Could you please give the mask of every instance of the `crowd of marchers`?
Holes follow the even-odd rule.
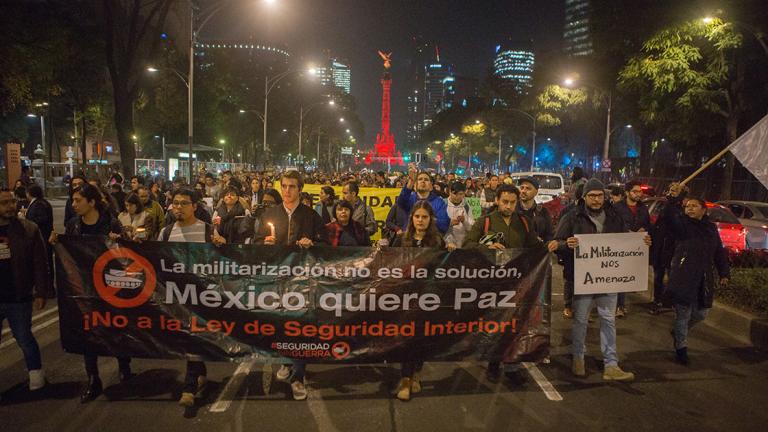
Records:
[[[616,343],[616,320],[629,312],[624,294],[574,295],[574,254],[579,234],[646,232],[644,240],[650,247],[654,279],[652,314],[672,309],[675,317],[671,327],[676,362],[688,365],[687,341],[690,328],[705,318],[717,286],[729,283],[729,269],[727,257],[715,225],[707,219],[705,201],[688,195],[685,187],[675,183],[668,189],[668,204],[653,225],[642,201],[640,182],[630,181],[621,190],[608,190],[599,179],[586,179],[580,169],[574,170],[568,195],[570,203],[555,215],[536,200],[540,185],[533,175],[513,180],[509,174],[464,179],[452,173],[440,175],[410,167],[408,172],[390,176],[384,172],[302,173],[293,170],[273,175],[255,172],[213,174],[204,172],[191,185],[181,177],[172,182],[136,176],[124,180],[117,172],[108,179],[74,176],[70,181],[63,229],[54,229],[52,209],[39,186],[20,180],[13,190],[0,189],[0,275],[0,324],[7,319],[27,364],[30,391],[46,385],[39,348],[31,329],[33,310],[42,308],[53,295],[53,246],[61,233],[71,236],[100,236],[137,242],[155,241],[296,246],[304,249],[322,245],[337,247],[363,246],[436,248],[545,249],[556,255],[563,268],[565,303],[562,315],[572,322],[572,374],[585,377],[585,340],[594,305],[599,321],[604,380],[633,381],[634,373],[620,369]],[[378,243],[371,240],[378,229],[373,211],[360,196],[361,187],[400,187],[400,192],[387,217]],[[206,364],[199,358],[189,358],[179,404],[193,408],[206,389]],[[425,359],[415,350],[411,359],[401,364],[401,377],[393,393],[399,400],[408,400],[422,389],[420,374]],[[307,399],[306,363],[296,360],[279,368],[276,378],[288,382],[295,400]],[[100,396],[103,387],[96,354],[83,354],[87,382],[80,398],[84,404]],[[515,364],[488,363],[486,378],[496,382],[504,375],[515,380],[518,372]],[[128,382],[134,377],[130,358],[117,358],[120,382]],[[323,185],[316,204],[302,188],[308,183]],[[474,217],[466,197],[479,197],[482,213]]]

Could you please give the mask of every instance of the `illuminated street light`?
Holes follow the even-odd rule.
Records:
[[[339,121],[340,122],[342,123],[346,121],[345,120],[344,118],[340,118]]]
[[[226,140],[224,139],[220,139],[219,142],[221,144],[225,144],[226,142]]]
[[[712,17],[706,17],[702,19],[702,22],[706,24],[712,24],[710,23],[714,22],[714,18]]]
[[[570,87],[574,84],[574,80],[571,78],[566,78],[563,82],[563,83],[566,87]]]

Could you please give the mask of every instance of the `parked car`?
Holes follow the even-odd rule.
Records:
[[[768,203],[749,201],[730,200],[728,201],[719,201],[718,204],[725,206],[738,218],[740,222],[747,230],[747,237],[746,241],[748,249],[768,249]]]
[[[708,218],[716,225],[724,247],[733,253],[740,253],[746,249],[746,228],[740,223],[738,218],[726,207],[717,203],[706,202]],[[667,202],[667,197],[652,197],[643,201],[648,206],[651,222],[655,223]]]
[[[519,178],[531,176],[539,182],[539,187],[538,194],[536,198],[536,202],[541,204],[546,203],[561,195],[565,194],[565,190],[564,181],[562,175],[556,173],[542,172],[514,172],[510,176],[517,186]]]

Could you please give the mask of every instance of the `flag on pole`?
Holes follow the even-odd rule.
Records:
[[[741,163],[746,168],[768,189],[768,115],[767,115],[730,145],[730,150],[733,154]]]

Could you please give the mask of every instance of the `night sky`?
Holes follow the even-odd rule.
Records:
[[[238,0],[212,19],[202,38],[246,38],[250,36],[286,45],[293,55],[296,66],[322,60],[324,51],[329,49],[334,56],[349,59],[352,72],[351,92],[358,102],[358,112],[366,128],[366,138],[362,146],[371,146],[379,129],[381,88],[378,81],[383,67],[377,51],[393,52],[392,129],[399,146],[405,141],[408,60],[413,52],[412,36],[417,35],[439,43],[442,63],[453,63],[457,74],[482,79],[493,60],[495,46],[507,38],[520,39],[533,39],[536,51],[552,51],[559,47],[562,30],[563,0],[430,0],[408,1],[340,0],[276,0],[276,6],[268,7],[259,1],[255,3]]]

